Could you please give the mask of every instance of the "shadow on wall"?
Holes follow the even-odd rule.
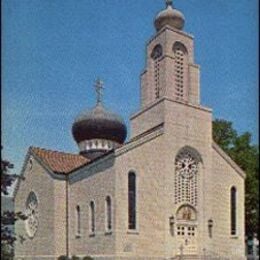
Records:
[[[95,159],[92,161],[87,165],[80,168],[73,173],[69,179],[69,184],[73,184],[74,183],[82,180],[98,173],[102,173],[111,168],[113,168],[115,161],[115,157],[114,150],[113,150]]]

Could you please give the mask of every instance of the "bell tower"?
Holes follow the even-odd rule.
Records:
[[[159,99],[165,97],[181,102],[197,105],[200,103],[199,84],[199,66],[194,63],[194,57],[193,36],[183,31],[185,20],[184,16],[181,12],[174,8],[171,0],[166,0],[166,8],[160,12],[159,12],[154,21],[156,33],[148,43],[146,50],[146,67],[141,76],[141,107],[143,108],[148,106]]]
[[[193,114],[198,114],[200,109],[204,109],[200,104],[200,68],[194,61],[194,41],[193,36],[183,31],[185,22],[185,18],[183,14],[173,6],[172,0],[166,0],[166,7],[158,13],[154,20],[154,24],[156,32],[152,38],[148,42],[146,48],[146,62],[144,71],[141,74],[141,105],[140,110],[131,117],[131,137],[133,138],[139,135],[150,131],[158,126],[167,123],[177,123],[177,118],[181,117],[188,121],[187,108],[193,109]],[[176,117],[169,117],[167,113],[171,110],[180,111]],[[190,124],[184,123],[186,129],[190,128]],[[187,129],[182,131],[187,134]]]

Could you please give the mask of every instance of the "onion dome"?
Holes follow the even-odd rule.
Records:
[[[98,138],[101,139],[105,139],[117,142],[117,143],[122,144],[126,137],[126,127],[123,121],[120,116],[105,109],[102,104],[98,103],[91,111],[87,110],[81,113],[76,119],[73,125],[72,129],[73,135],[75,139],[78,143],[85,140],[89,140]]]
[[[184,26],[185,20],[185,18],[183,14],[172,6],[172,0],[166,0],[166,9],[165,9],[158,14],[155,19],[154,24],[157,31],[158,31],[167,25],[173,28],[180,30],[182,30]]]
[[[118,115],[105,109],[101,101],[101,95],[102,83],[99,79],[95,85],[97,93],[97,103],[95,107],[91,110],[87,110],[82,112],[75,120],[72,127],[72,133],[75,140],[78,144],[80,149],[80,153],[92,158],[94,158],[102,154],[119,146],[124,143],[127,133],[126,126],[122,118]]]

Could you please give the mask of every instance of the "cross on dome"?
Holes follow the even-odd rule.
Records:
[[[173,2],[173,0],[166,0],[166,7],[171,6],[172,6]]]
[[[101,91],[104,89],[103,85],[104,87],[104,82],[102,81],[98,78],[96,81],[94,86],[95,86],[96,93],[97,95],[97,104],[101,103],[102,101],[103,92]]]

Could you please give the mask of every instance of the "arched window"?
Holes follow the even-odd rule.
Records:
[[[128,228],[131,229],[136,229],[136,177],[135,173],[131,172],[128,175]]]
[[[175,72],[174,70],[175,76],[175,96],[179,99],[185,99],[185,95],[186,96],[184,87],[185,79],[187,71],[188,66],[187,68],[188,63],[187,58],[187,50],[185,46],[181,43],[180,42],[176,42],[173,46],[173,50],[175,57]]]
[[[162,46],[159,44],[155,46],[151,54],[151,58],[153,59],[154,63],[154,74],[155,92],[155,98],[159,98],[160,96],[160,57],[162,56],[163,52]]]
[[[200,156],[196,150],[190,147],[185,147],[180,150],[175,159],[175,176],[174,180],[175,198],[175,204],[184,203],[188,203],[196,207],[198,202],[198,178],[199,162],[201,162]]]
[[[76,207],[76,211],[77,225],[77,235],[80,235],[81,231],[81,225],[80,221],[81,223],[80,214],[80,207],[78,204]]]
[[[90,231],[91,233],[95,233],[95,205],[93,201],[91,201],[90,204]]]
[[[106,199],[106,227],[107,231],[110,231],[112,228],[112,209],[111,200],[110,196],[107,196]]]
[[[231,189],[230,196],[231,210],[230,208],[231,214],[231,235],[236,235],[236,201],[237,191],[235,187],[233,186]]]
[[[38,204],[38,200],[36,194],[32,191],[31,191],[28,196],[26,202],[26,214],[27,218],[25,221],[25,228],[29,237],[32,238],[34,237],[38,229],[39,223]]]

